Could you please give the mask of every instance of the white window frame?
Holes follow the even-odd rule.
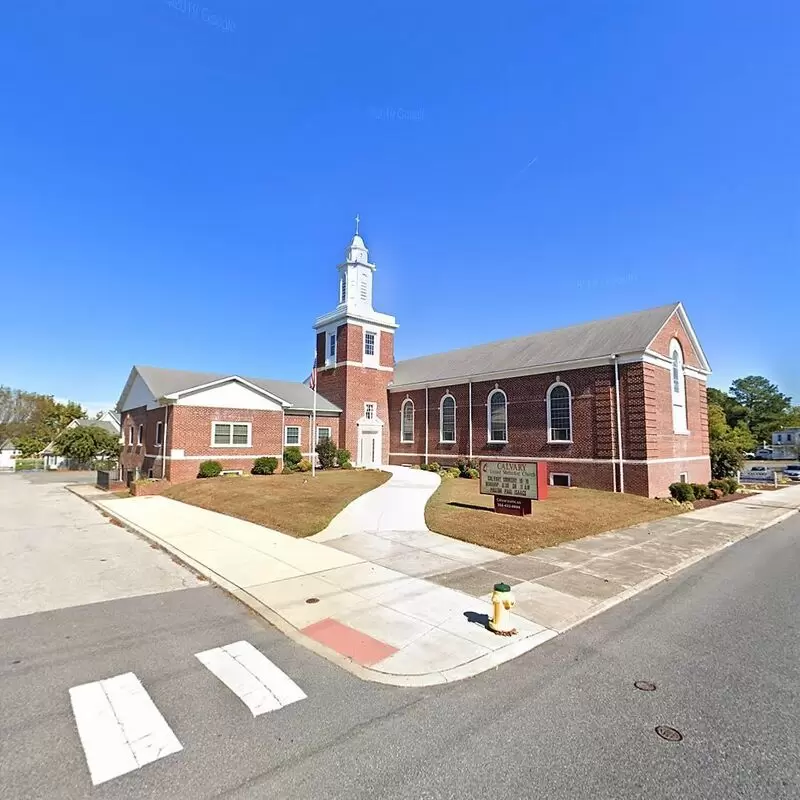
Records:
[[[328,359],[335,362],[336,358],[337,342],[337,336],[336,332],[330,332],[328,335]]]
[[[163,425],[162,421],[158,421],[156,425],[156,430],[155,445],[158,447],[162,446],[163,442]]]
[[[129,427],[128,432],[128,445],[132,447],[133,445],[134,447],[134,437],[135,439],[134,430],[134,426],[133,424]]]
[[[339,286],[339,303],[340,305],[345,303],[347,299],[347,273],[343,271],[340,277]]]
[[[284,447],[301,447],[302,437],[302,426],[298,425],[284,425]],[[298,433],[297,442],[288,442],[288,429],[296,429]]]
[[[670,390],[673,427],[673,433],[681,435],[689,434],[686,395],[686,383],[683,350],[677,339],[671,339],[669,349],[671,365],[670,370]],[[678,386],[676,391],[676,378]]]
[[[140,446],[144,444],[144,424],[139,424],[137,432],[137,446]]]
[[[508,444],[508,397],[504,390],[496,388],[491,391],[487,397],[487,443],[492,444]],[[491,418],[492,414],[492,398],[497,394],[501,394],[504,399],[504,418],[505,438],[501,439],[496,439],[492,438],[492,422]]]
[[[368,401],[364,403],[364,411],[363,415],[365,419],[372,421],[377,420],[377,402],[372,401]],[[372,415],[369,414],[369,409],[373,410],[372,411]]]
[[[214,448],[248,448],[252,447],[252,423],[245,421],[234,421],[212,420],[211,427],[211,439],[210,446]],[[233,425],[244,425],[247,429],[247,444],[233,443]],[[226,444],[215,443],[216,433],[216,427],[221,425],[228,426],[230,435],[230,443]]]
[[[363,360],[364,362],[377,360],[379,353],[379,333],[377,330],[365,329],[363,335]],[[372,336],[373,340],[373,353],[367,353],[367,340],[368,336]]]
[[[572,402],[572,395],[571,388],[565,383],[560,381],[556,381],[550,385],[547,391],[546,399],[547,413],[547,442],[550,444],[573,444],[573,425]],[[569,437],[566,439],[555,439],[552,434],[553,430],[551,414],[551,394],[557,387],[562,387],[567,390],[568,398],[569,424]]]
[[[553,479],[556,477],[567,477],[567,487],[572,487],[571,477],[571,473],[549,473],[549,482],[551,486],[556,486]]]
[[[457,413],[457,404],[454,396],[448,392],[441,398],[439,406],[439,424],[440,444],[451,444],[456,443],[457,433],[456,419]],[[443,414],[444,402],[450,398],[453,402],[453,439],[444,439],[443,434],[443,422],[444,424]]]
[[[689,482],[688,478],[689,478],[688,472],[680,472],[678,478],[678,482],[683,483],[687,483]]]
[[[332,427],[328,426],[318,426],[316,430],[316,444],[320,444],[320,431],[328,431],[328,440],[332,440]]]
[[[409,398],[407,398],[402,401],[400,412],[401,417],[400,424],[400,443],[414,443],[414,421],[415,409],[413,401]],[[410,428],[410,438],[406,438],[406,431],[404,425],[405,410],[408,405],[411,409]]]

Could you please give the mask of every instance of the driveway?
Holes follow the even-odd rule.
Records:
[[[0,619],[53,609],[197,586],[199,581],[193,574],[137,537],[105,520],[96,509],[64,489],[64,473],[0,474]]]

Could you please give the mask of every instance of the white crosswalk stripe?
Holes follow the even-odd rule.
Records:
[[[197,658],[247,705],[254,717],[280,708],[306,698],[306,694],[289,677],[258,650],[246,641],[240,641],[235,643],[196,654]]]
[[[134,673],[126,673],[115,677],[74,687],[69,690],[74,716],[92,780],[95,786],[183,749],[181,744]]]

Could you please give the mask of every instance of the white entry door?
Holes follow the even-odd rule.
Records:
[[[381,463],[381,436],[379,430],[364,430],[360,432],[359,441],[359,455],[358,464],[363,467],[372,468],[379,467]]]

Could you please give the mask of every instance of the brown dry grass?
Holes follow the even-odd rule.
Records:
[[[539,502],[533,501],[533,513],[525,518],[493,513],[493,497],[479,493],[479,481],[454,478],[444,480],[427,504],[425,516],[428,527],[434,531],[458,539],[513,554],[517,554],[587,536],[681,513],[681,509],[666,502],[630,495],[581,488],[549,487],[549,499]]]
[[[163,495],[169,498],[242,519],[297,537],[309,536],[325,528],[332,518],[355,498],[385,482],[389,476],[386,472],[355,470],[336,470],[332,471],[319,471],[313,479],[309,473],[278,474],[267,476],[222,477],[196,480],[171,487]]]

